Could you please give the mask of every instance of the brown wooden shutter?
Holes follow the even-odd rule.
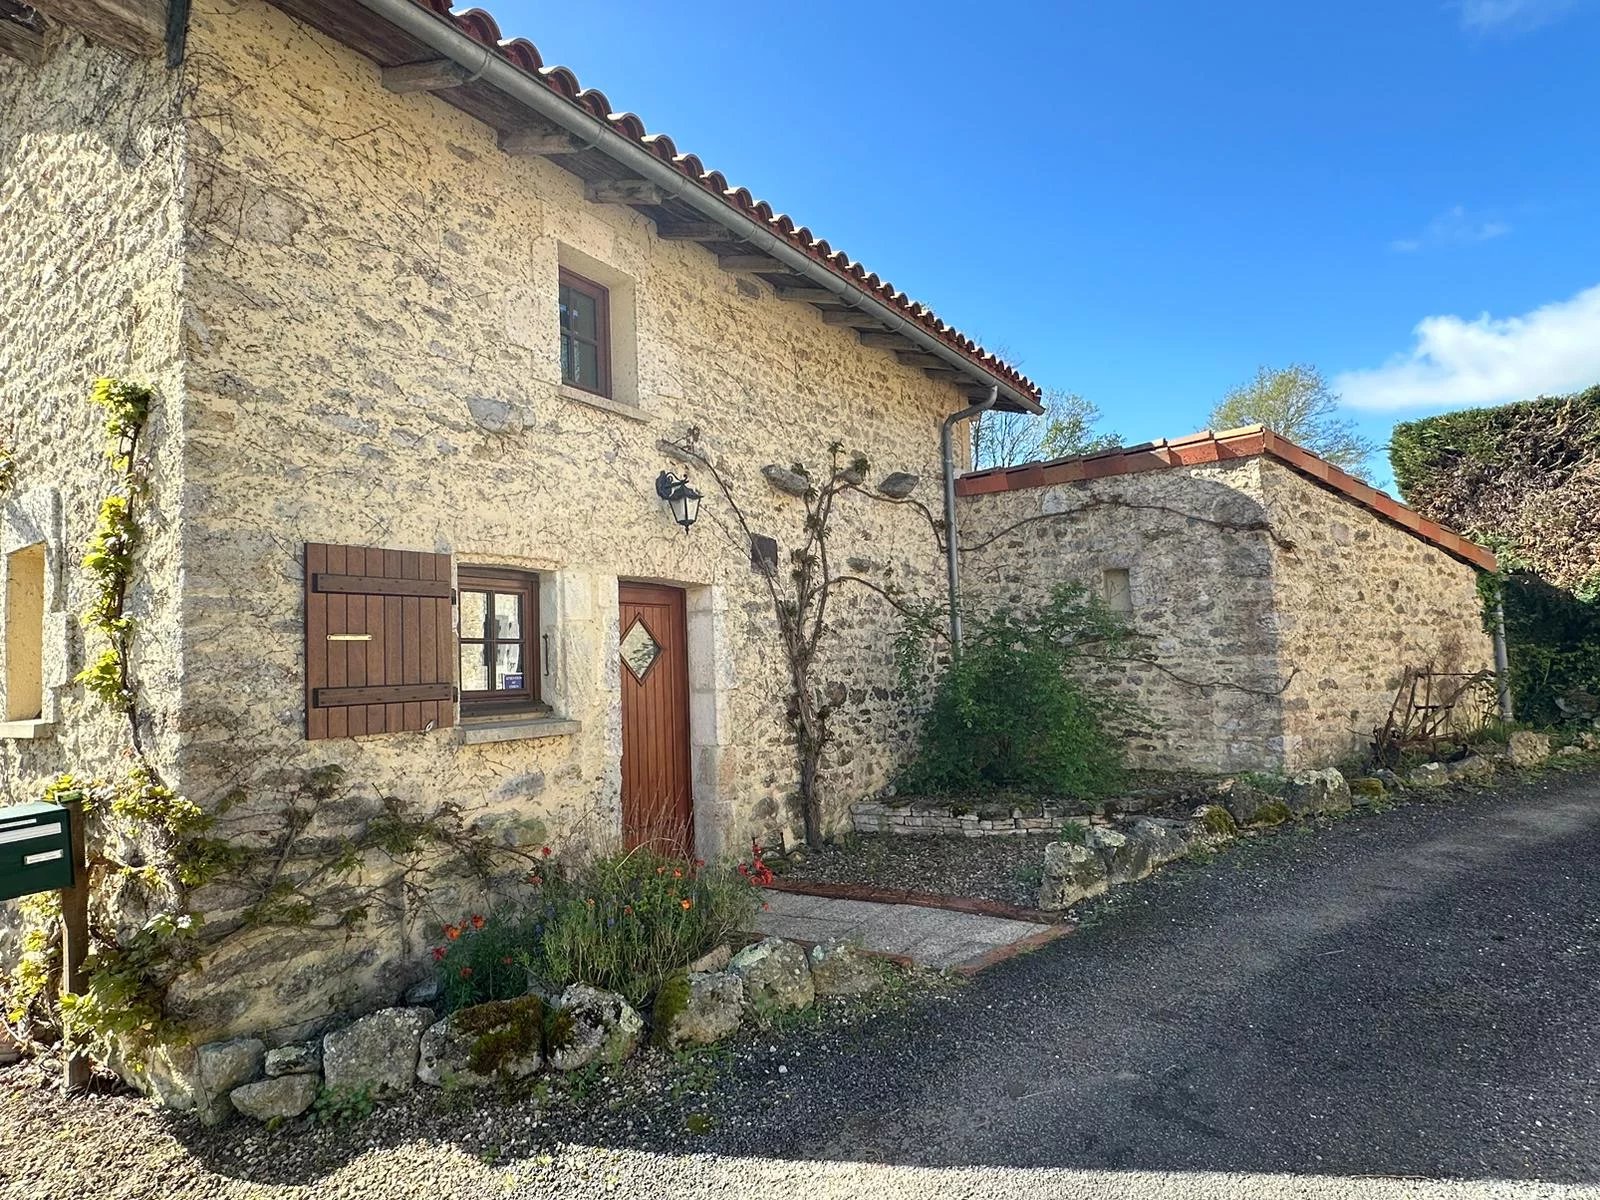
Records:
[[[306,671],[307,737],[312,740],[449,727],[454,723],[456,660],[451,555],[313,543],[305,546]]]

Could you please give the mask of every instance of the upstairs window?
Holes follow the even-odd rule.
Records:
[[[458,571],[461,712],[466,716],[542,709],[538,692],[539,668],[537,649],[538,607],[538,581],[536,575],[520,572],[463,567]]]
[[[609,292],[604,286],[564,268],[560,270],[559,306],[560,310],[560,352],[563,383],[579,389],[610,398],[612,393],[611,366]]]

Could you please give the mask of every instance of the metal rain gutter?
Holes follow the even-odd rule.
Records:
[[[969,359],[877,299],[858,290],[754,220],[734,210],[604,122],[580,110],[438,16],[407,0],[356,0],[361,5],[470,71],[470,80],[482,80],[524,104],[555,125],[583,139],[718,224],[840,299],[842,303],[867,313],[985,387],[993,388],[1028,413],[1041,414],[1044,408],[1035,400],[980,368]]]

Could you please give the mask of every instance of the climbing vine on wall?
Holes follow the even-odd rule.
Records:
[[[128,608],[145,534],[139,519],[148,488],[147,464],[139,452],[154,397],[148,387],[104,378],[95,384],[91,399],[102,409],[116,488],[104,501],[83,564],[95,588],[83,620],[102,645],[77,678],[90,694],[126,719],[132,762],[122,779],[85,782],[66,774],[46,788],[44,799],[56,803],[66,791],[82,793],[92,829],[90,883],[95,896],[115,896],[116,912],[93,908],[86,990],[51,1007],[61,967],[56,930],[60,908],[54,892],[27,901],[23,954],[7,989],[7,1019],[33,1042],[61,1031],[69,1041],[103,1054],[115,1048],[132,1064],[150,1044],[183,1038],[182,1022],[169,1011],[168,992],[184,976],[236,939],[269,929],[351,933],[383,909],[396,918],[427,904],[423,875],[442,863],[485,882],[514,880],[534,858],[482,832],[453,804],[414,813],[397,798],[347,784],[341,768],[329,765],[283,774],[267,799],[237,791],[204,808],[169,786],[147,750],[134,650],[138,627]],[[235,903],[209,923],[195,907],[194,894],[225,877]]]

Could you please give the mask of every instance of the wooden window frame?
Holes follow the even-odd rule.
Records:
[[[594,300],[596,308],[596,338],[592,340],[567,330],[558,328],[558,337],[564,341],[569,339],[591,345],[595,348],[598,375],[598,387],[591,388],[576,380],[568,378],[563,367],[562,380],[564,385],[607,398],[612,398],[611,340],[611,326],[609,308],[609,289],[602,284],[564,268],[559,268],[559,285],[578,292]],[[558,322],[559,318],[559,296],[558,292]]]
[[[465,676],[459,672],[459,658],[467,645],[480,646],[516,643],[496,638],[470,638],[462,636],[459,614],[465,610],[464,601],[458,599],[457,644],[461,715],[465,718],[485,716],[550,712],[549,706],[542,701],[540,690],[542,664],[539,655],[539,577],[533,573],[501,568],[460,566],[457,575],[458,597],[470,592],[504,593],[517,592],[522,596],[523,608],[520,639],[523,652],[523,670],[526,686],[520,690],[471,691],[464,686]]]

